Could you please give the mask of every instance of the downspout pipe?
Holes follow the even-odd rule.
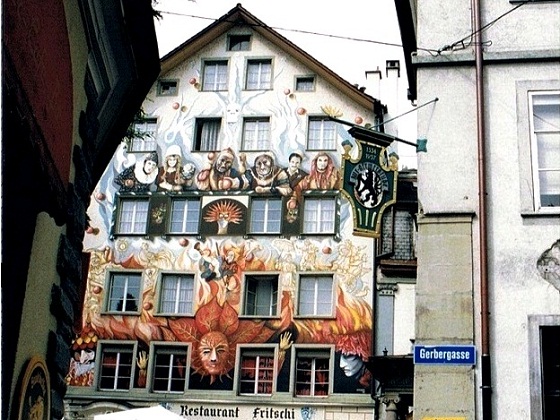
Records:
[[[482,420],[492,420],[492,392],[490,346],[489,307],[488,272],[487,237],[487,205],[486,198],[487,194],[486,181],[486,151],[485,124],[483,58],[481,32],[481,0],[472,0],[473,9],[476,81],[477,125],[478,171],[479,207],[479,234],[480,272],[481,326],[481,377],[482,399]]]

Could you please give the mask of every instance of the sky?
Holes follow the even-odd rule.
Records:
[[[252,14],[311,55],[349,82],[363,85],[365,81],[365,71],[374,70],[378,67],[384,69],[386,60],[400,60],[404,66],[402,47],[398,46],[386,46],[375,43],[330,37],[285,30],[289,29],[400,45],[401,41],[395,9],[394,0],[354,0],[332,1],[318,0],[176,0],[158,0],[155,9],[161,11],[163,18],[155,23],[161,57],[224,15],[239,3]]]

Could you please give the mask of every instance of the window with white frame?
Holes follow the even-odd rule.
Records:
[[[247,64],[246,87],[247,90],[256,90],[271,89],[272,73],[272,59],[259,59],[257,60],[248,60]]]
[[[270,137],[271,133],[270,128],[270,118],[266,117],[253,117],[251,118],[245,118],[243,126],[243,150],[250,151],[255,151],[270,150]]]
[[[534,193],[535,208],[560,207],[560,91],[552,92],[540,92],[531,92],[529,100],[532,111],[530,119],[532,135],[531,145],[532,154]]]
[[[113,272],[109,274],[109,279],[107,301],[107,305],[106,307],[108,312],[118,312],[122,313],[127,312],[132,312],[136,313],[139,312],[141,291],[141,272]]]
[[[310,349],[296,349],[295,376],[295,385],[294,387],[296,396],[315,397],[325,397],[329,395],[331,380],[331,353],[329,349],[316,350]]]
[[[204,61],[203,79],[202,90],[205,91],[223,91],[227,89],[228,64],[227,60],[217,60],[213,61]]]
[[[297,78],[296,76],[295,89],[296,91],[305,92],[314,91],[315,87],[315,76],[298,76]]]
[[[310,150],[336,150],[336,127],[334,122],[324,117],[310,117],[308,121],[308,126],[307,149]]]
[[[227,51],[246,51],[250,50],[251,35],[247,34],[234,34],[228,35],[227,42]]]
[[[121,197],[118,202],[118,211],[116,227],[116,234],[143,234],[147,233],[149,200],[148,199],[130,198],[123,198]]]
[[[303,233],[306,234],[335,234],[336,212],[336,197],[322,198],[305,197],[304,202]]]
[[[97,387],[101,390],[128,390],[131,388],[134,369],[134,344],[106,344],[101,344],[100,366],[98,372],[99,378]]]
[[[526,216],[547,216],[560,214],[560,80],[525,80],[516,82],[517,104],[517,129],[519,165],[519,176],[521,215]]]
[[[186,386],[186,379],[188,375],[187,366],[188,347],[184,346],[155,345],[154,349],[152,381],[152,391],[157,393],[159,392],[184,393]]]
[[[275,362],[273,349],[250,350],[246,349],[241,349],[241,355],[239,381],[239,394],[244,395],[271,395],[273,391],[275,372]]]
[[[531,420],[550,420],[557,419],[560,407],[560,315],[529,315],[528,331],[529,335],[529,354],[533,356],[529,358],[531,416]]]
[[[197,118],[195,126],[195,139],[193,147],[193,151],[216,151],[219,147],[219,139],[221,124],[221,118]]]
[[[256,234],[278,234],[281,230],[282,206],[282,200],[279,198],[253,198],[251,201],[251,207],[250,232]]]
[[[276,317],[278,314],[278,282],[279,276],[276,274],[252,274],[245,276],[245,285],[244,300],[243,315],[249,316],[270,317]]]
[[[161,279],[161,284],[159,304],[159,313],[169,315],[173,314],[190,315],[194,313],[193,307],[194,297],[194,276],[190,274],[175,274],[163,273]]]
[[[329,316],[333,316],[333,278],[332,274],[321,274],[301,275],[299,279],[298,302],[297,315],[301,317],[308,317]]]
[[[169,232],[175,234],[197,234],[199,230],[200,206],[200,199],[196,198],[172,198],[171,212],[169,224]]]
[[[132,126],[133,130],[133,137],[130,144],[130,152],[140,152],[155,151],[157,148],[157,140],[156,136],[157,130],[157,118],[147,118],[141,120],[135,121]]]

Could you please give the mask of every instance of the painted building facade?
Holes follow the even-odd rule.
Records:
[[[142,105],[143,118],[136,123],[136,133],[121,144],[97,185],[88,211],[89,225],[83,248],[91,254],[80,331],[73,344],[66,401],[68,418],[91,418],[96,414],[159,403],[187,419],[215,418],[266,419],[373,419],[372,379],[366,363],[373,354],[374,238],[354,235],[354,212],[349,200],[341,193],[343,153],[357,154],[356,141],[343,126],[328,118],[344,118],[361,127],[378,124],[386,110],[379,101],[348,83],[238,5],[224,16],[162,59],[162,74]],[[379,156],[386,170],[396,173],[399,162],[383,147]],[[369,185],[359,194],[377,194]]]
[[[150,1],[85,1],[2,2],[2,326],[2,419],[63,419],[69,347],[74,336],[73,322],[82,305],[81,292],[82,270],[81,250],[86,222],[86,210],[94,187],[140,104],[159,73],[160,66]]]
[[[414,376],[414,418],[450,417],[464,419],[554,419],[560,417],[560,283],[560,166],[560,3],[556,1],[479,1],[463,2],[395,1],[399,16],[404,47],[410,65],[410,85],[415,90],[413,97],[420,104],[439,98],[434,107],[418,111],[418,135],[427,139],[428,152],[419,156],[418,169],[419,201],[421,205],[418,236],[418,278],[416,296],[416,345],[476,345],[477,357],[473,366],[416,365]]]

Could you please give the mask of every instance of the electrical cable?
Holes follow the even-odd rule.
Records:
[[[482,31],[490,27],[503,18],[527,3],[533,2],[533,0],[526,0],[518,5],[499,16],[485,25],[481,27],[477,30],[472,32],[468,35],[457,41],[456,41],[437,50],[439,56],[442,52],[451,50],[460,49],[464,49],[472,45],[474,45],[472,41],[473,36]],[[492,41],[485,41],[480,44],[484,46],[488,46],[492,45]],[[469,40],[469,44],[465,45],[465,40]],[[459,45],[463,46],[460,48],[455,48]]]
[[[282,31],[300,33],[310,35],[320,36],[333,38],[352,41],[370,43],[381,45],[403,48],[402,44],[374,40],[362,38],[357,38],[348,36],[336,35],[304,30],[279,27],[257,24],[251,24],[247,23],[247,26],[269,28],[278,31]],[[220,19],[211,18],[176,12],[158,10],[157,13],[162,14],[166,14],[200,19],[216,21]],[[437,55],[438,51],[437,49],[416,48],[430,53],[431,54]],[[224,22],[237,23],[236,21],[229,21],[225,20]]]

